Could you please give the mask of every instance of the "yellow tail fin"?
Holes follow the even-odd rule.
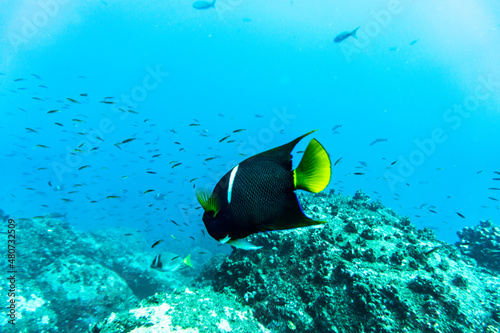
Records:
[[[331,175],[331,163],[328,154],[324,148],[316,139],[312,139],[306,149],[303,157],[297,168],[293,171],[295,188],[315,193],[317,193],[325,189],[329,183]]]
[[[192,268],[192,266],[190,258],[191,258],[190,253],[183,261],[186,265]]]

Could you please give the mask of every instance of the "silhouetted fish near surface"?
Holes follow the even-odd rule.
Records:
[[[387,139],[383,138],[379,138],[375,139],[372,143],[371,141],[370,146],[372,146],[377,143],[380,142],[384,142],[388,141]]]
[[[215,8],[215,4],[216,0],[214,0],[211,2],[201,0],[199,1],[195,1],[192,6],[196,9],[201,10],[212,8],[212,7]]]
[[[291,152],[299,141],[314,131],[312,131],[286,144],[248,158],[230,170],[217,184],[211,194],[208,190],[197,190],[196,196],[205,211],[203,215],[203,221],[208,232],[213,238],[222,243],[226,243],[242,249],[260,249],[243,239],[249,235],[263,231],[281,230],[314,225],[326,223],[322,221],[316,221],[304,216],[294,191],[298,189],[316,193],[325,189],[330,181],[331,173],[331,163],[326,151],[320,143],[314,139],[308,145],[300,163],[296,169],[292,170]]]
[[[334,40],[335,43],[339,43],[352,36],[353,37],[356,39],[358,38],[357,36],[357,32],[360,27],[358,27],[353,30],[349,32],[342,32],[335,37]]]

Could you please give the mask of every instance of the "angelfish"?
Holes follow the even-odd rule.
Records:
[[[205,211],[202,218],[208,232],[215,240],[243,249],[260,249],[243,239],[249,235],[263,231],[280,230],[322,224],[327,222],[313,220],[304,215],[294,191],[298,189],[316,193],[325,189],[330,181],[331,173],[331,163],[327,152],[317,140],[311,139],[297,168],[292,170],[292,160],[291,152],[300,140],[315,131],[311,131],[286,144],[250,157],[234,167],[220,179],[212,192],[201,189],[197,190],[196,195],[198,200]]]

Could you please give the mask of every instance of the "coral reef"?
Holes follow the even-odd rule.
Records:
[[[171,294],[160,294],[152,296],[141,302],[141,307],[125,313],[113,314],[104,321],[93,326],[88,332],[93,333],[116,333],[133,331],[137,333],[146,332],[150,333],[181,332],[204,332],[208,333],[225,332],[239,332],[243,333],[250,332],[269,332],[253,317],[251,309],[237,301],[232,297],[222,293],[216,293],[209,287],[203,288],[187,288],[183,291],[177,291]]]
[[[171,292],[184,285],[197,275],[197,271],[189,269],[181,270],[177,272],[158,272],[149,268],[150,262],[154,256],[139,245],[138,237],[123,237],[123,230],[103,230],[98,233],[85,233],[76,231],[64,220],[47,216],[41,216],[31,219],[17,218],[18,245],[17,250],[18,280],[16,298],[18,306],[16,310],[16,326],[8,325],[6,316],[1,317],[0,322],[1,332],[86,332],[90,324],[104,319],[113,311],[125,310],[135,306],[145,297],[153,295],[159,290]],[[0,285],[0,292],[7,296],[4,285]]]
[[[306,214],[327,224],[312,227],[252,234],[247,240],[263,247],[256,251],[233,250],[230,255],[216,255],[199,271],[188,271],[175,275],[149,270],[143,254],[134,242],[126,244],[121,234],[110,232],[88,235],[77,233],[64,224],[47,218],[23,221],[27,240],[51,246],[31,248],[22,257],[25,263],[27,284],[23,286],[20,313],[21,332],[78,332],[90,326],[89,332],[339,332],[498,332],[500,328],[500,280],[494,272],[477,264],[473,256],[483,265],[484,258],[492,270],[494,255],[487,258],[483,255],[490,252],[499,228],[484,220],[479,227],[464,229],[460,234],[462,239],[458,247],[438,240],[431,229],[417,230],[406,217],[401,217],[377,201],[373,202],[361,190],[352,197],[334,194],[298,195]]]
[[[397,216],[392,210],[385,208],[378,202],[372,202],[359,190],[353,198],[323,194],[300,196],[305,212],[313,218],[328,221],[327,225],[323,226],[252,235],[250,241],[264,248],[255,252],[236,250],[218,266],[207,267],[204,273],[216,291],[234,294],[254,309],[254,316],[273,332],[472,332],[483,332],[499,327],[500,299],[498,278],[483,274],[468,257],[463,256],[456,247],[437,241],[431,229],[417,230],[407,218]]]
[[[475,259],[482,266],[500,273],[500,228],[491,221],[489,219],[484,221],[480,221],[479,225],[471,228],[467,227],[457,232],[460,241],[455,244],[460,248],[461,252]]]

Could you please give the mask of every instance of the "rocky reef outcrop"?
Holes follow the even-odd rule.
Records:
[[[218,266],[207,268],[206,275],[216,291],[233,293],[253,308],[255,317],[269,329],[278,332],[471,332],[495,331],[499,326],[500,306],[499,279],[480,271],[469,257],[465,256],[454,246],[438,241],[430,229],[417,230],[407,218],[398,215],[378,202],[372,202],[360,190],[352,197],[330,195],[300,196],[307,214],[315,219],[329,221],[325,226],[253,235],[250,241],[264,248],[254,252],[236,250]]]
[[[500,274],[500,227],[496,226],[491,220],[485,220],[480,222],[480,224],[472,228],[468,227],[461,230],[457,233],[460,241],[455,244],[460,248],[462,253],[475,259],[479,265],[490,269]]]
[[[187,271],[175,276],[153,271],[139,259],[141,253],[117,234],[96,234],[83,237],[64,224],[55,225],[52,220],[26,220],[25,231],[38,243],[53,244],[44,248],[34,248],[25,253],[28,283],[22,291],[24,299],[21,311],[26,329],[19,332],[68,332],[65,322],[76,332],[88,327],[91,333],[126,332],[405,332],[500,332],[500,288],[495,251],[498,229],[491,221],[482,221],[478,227],[464,229],[459,234],[461,241],[455,245],[439,241],[430,229],[418,230],[410,221],[359,191],[353,197],[333,194],[298,194],[305,214],[315,219],[325,221],[325,225],[289,230],[260,233],[248,237],[251,243],[262,246],[261,250],[249,251],[235,249],[228,255],[214,255],[200,272]],[[155,295],[138,300],[156,290]],[[52,231],[65,237],[54,237]]]
[[[162,293],[148,298],[142,301],[140,306],[129,311],[116,314],[114,313],[104,321],[93,325],[89,331],[91,333],[122,333],[126,332],[143,333],[156,333],[179,332],[193,333],[200,332],[212,333],[219,332],[237,332],[241,333],[256,332],[269,332],[254,316],[251,308],[241,303],[234,295],[215,292],[209,287],[202,288],[187,288],[181,291],[176,291],[170,294]]]
[[[16,286],[16,326],[9,324],[7,315],[0,318],[0,332],[86,332],[90,324],[104,319],[113,311],[127,310],[138,305],[140,300],[160,290],[171,292],[184,285],[198,273],[189,269],[177,272],[158,272],[148,267],[154,255],[143,248],[144,241],[140,235],[125,238],[123,230],[111,229],[98,232],[86,233],[75,230],[62,216],[54,217],[49,215],[30,218],[16,218],[17,237],[16,258],[17,281]],[[0,292],[7,297],[6,284],[0,284]]]

